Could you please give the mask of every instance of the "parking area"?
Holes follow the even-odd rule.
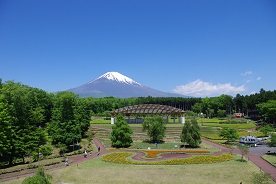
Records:
[[[263,155],[267,153],[268,152],[272,153],[275,152],[276,154],[276,147],[270,147],[266,145],[258,145],[255,147],[250,147],[249,152],[250,150],[250,153],[258,155]]]

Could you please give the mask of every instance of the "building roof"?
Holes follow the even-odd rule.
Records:
[[[134,115],[152,115],[156,114],[169,115],[182,115],[186,112],[181,109],[170,106],[165,105],[153,104],[140,104],[138,105],[128,106],[121,108],[115,110],[110,113],[114,116],[118,114],[122,114],[127,116]]]

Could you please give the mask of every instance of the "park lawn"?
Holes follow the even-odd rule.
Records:
[[[202,136],[208,138],[208,139],[217,140],[221,139],[221,137],[219,135],[219,131],[217,127],[210,127],[204,126],[200,126],[200,132]]]
[[[266,160],[268,162],[276,167],[276,155],[263,155],[262,158]]]
[[[103,118],[94,118],[96,119],[92,119],[90,122],[90,124],[110,124],[111,122],[111,120],[107,120]]]
[[[227,128],[242,129],[252,129],[256,127],[255,123],[251,122],[247,123],[232,123],[234,124],[230,123],[199,123],[203,126],[214,127]]]
[[[158,143],[156,147],[156,144],[144,142],[133,142],[133,144],[128,148],[131,149],[149,149],[147,148],[155,149],[176,150],[185,150],[185,148],[182,148],[180,149],[180,146],[184,143],[178,142],[171,142],[159,144]],[[199,148],[193,148],[196,149],[206,149],[212,153],[212,152],[216,152],[220,150],[216,148],[204,143],[201,143]]]
[[[219,183],[230,184],[234,184],[242,182],[245,183],[251,183],[252,172],[258,172],[258,168],[250,162],[241,162],[233,160],[221,163],[211,164],[202,164],[180,165],[133,165],[115,164],[102,161],[98,158],[76,165],[72,165],[66,168],[46,172],[53,176],[53,183],[78,183],[87,184],[94,183],[101,184],[110,183],[117,184],[158,183],[164,184],[169,183],[178,184],[176,183],[210,184]],[[23,179],[21,179],[9,182],[4,182],[7,184],[19,184]]]
[[[148,149],[150,147],[152,149],[162,149],[175,150],[179,150],[181,144],[183,143],[179,142],[167,142],[159,144],[158,143],[156,148],[156,144],[152,143],[142,142],[138,142],[134,141],[130,147],[127,149]],[[211,153],[219,151],[220,150],[216,148],[204,143],[201,143],[199,148],[195,148],[198,149],[208,149],[210,152]],[[111,141],[107,139],[105,140],[101,140],[106,147],[111,148]],[[183,147],[182,149],[184,149]]]
[[[198,123],[217,123],[226,122],[226,119],[212,118],[197,118]]]

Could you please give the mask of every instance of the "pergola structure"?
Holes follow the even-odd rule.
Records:
[[[184,114],[186,112],[181,109],[170,106],[157,104],[140,104],[138,105],[128,106],[121,108],[115,110],[111,112],[112,117],[111,118],[111,124],[114,124],[114,117],[119,114],[130,117],[131,116],[135,116],[154,115],[160,115],[167,116],[168,119],[168,116],[177,116],[179,117],[179,121],[184,124],[185,123],[185,119]]]

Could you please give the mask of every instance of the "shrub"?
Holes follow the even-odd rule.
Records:
[[[262,127],[258,130],[261,132],[266,136],[268,136],[268,134],[274,131],[274,128],[270,125],[266,125]]]
[[[238,140],[238,135],[237,130],[236,130],[232,128],[223,128],[221,132],[220,131],[220,136],[225,139],[227,139],[227,142],[232,142],[236,140],[237,138]]]
[[[35,175],[31,177],[29,177],[23,180],[22,184],[51,184],[51,176],[46,174],[47,173],[45,173],[43,168],[39,167],[37,170]]]
[[[44,145],[39,148],[39,152],[45,157],[51,155],[53,150],[52,146],[50,145]]]
[[[272,133],[271,136],[271,140],[269,144],[269,146],[274,147],[276,146],[276,133]]]

